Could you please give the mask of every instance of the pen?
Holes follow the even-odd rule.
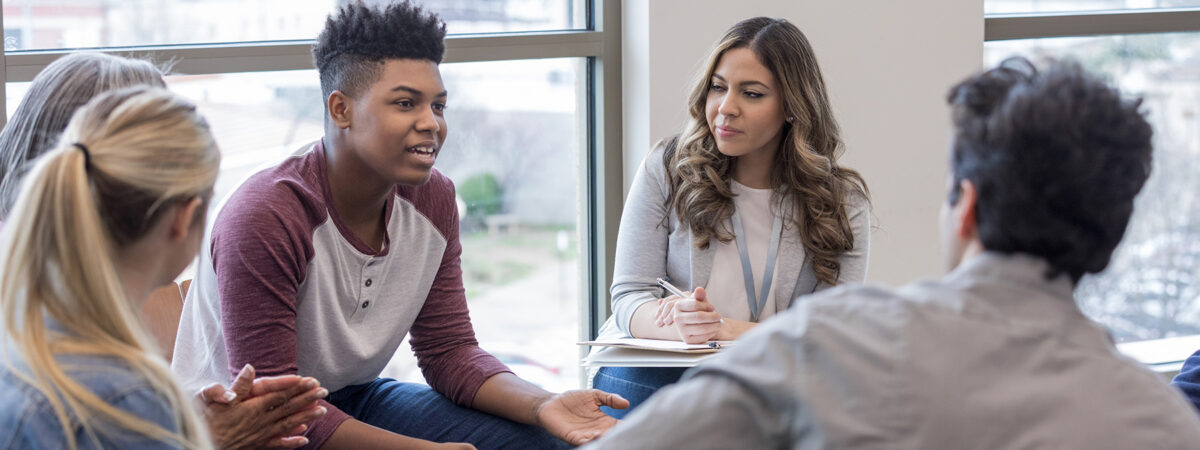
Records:
[[[690,295],[686,294],[663,278],[656,278],[657,283],[671,293],[678,296],[682,298],[690,298]]]

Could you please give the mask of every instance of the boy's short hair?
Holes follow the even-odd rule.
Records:
[[[1024,58],[1014,58],[958,84],[948,94],[955,130],[951,162],[954,182],[949,199],[956,204],[962,179],[973,182],[978,198],[975,214],[980,239],[985,249],[1005,253],[1023,253],[1043,258],[1052,265],[1048,277],[1066,273],[1076,282],[1085,274],[1103,271],[1125,232],[1137,195],[1151,172],[1152,130],[1140,110],[1141,99],[1124,99],[1118,90],[1073,62],[1051,62],[1040,72]]]
[[[387,5],[377,8],[356,0],[348,3],[329,16],[313,47],[314,61],[319,73],[323,96],[327,98],[333,91],[338,90],[351,97],[356,97],[379,76],[384,61],[391,59],[407,59],[428,60],[440,65],[445,49],[444,39],[446,34],[445,23],[435,14],[427,12],[408,1]]]

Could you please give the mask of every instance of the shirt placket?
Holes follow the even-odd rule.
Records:
[[[355,314],[356,322],[361,322],[373,308],[377,308],[378,297],[376,294],[379,282],[378,277],[382,263],[381,258],[372,258],[364,262],[358,281],[360,285]]]

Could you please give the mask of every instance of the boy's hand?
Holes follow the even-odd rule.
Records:
[[[578,446],[596,439],[613,426],[617,424],[618,420],[602,412],[599,407],[606,406],[616,409],[626,409],[630,403],[619,395],[593,389],[588,390],[573,390],[554,395],[546,399],[537,409],[536,416],[539,424],[552,434],[572,445]]]

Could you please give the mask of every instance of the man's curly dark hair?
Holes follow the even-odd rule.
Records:
[[[1134,206],[1134,199],[1151,173],[1152,129],[1140,110],[1141,99],[1124,99],[1118,90],[1074,62],[1052,61],[1040,72],[1025,58],[1012,58],[953,87],[948,94],[955,130],[952,152],[953,187],[950,194],[950,204],[957,203],[962,179],[970,180],[977,190],[976,220],[980,239],[985,249],[1008,254],[1021,253],[1041,257],[1051,264],[1047,278],[1066,273],[1076,282],[1085,274],[1103,271],[1124,234]]]
[[[379,76],[384,61],[394,59],[407,59],[428,60],[440,65],[445,49],[444,39],[446,34],[445,23],[435,14],[426,12],[409,1],[387,5],[377,8],[356,0],[348,3],[329,16],[313,47],[314,61],[319,73],[323,96],[327,98],[336,89],[351,97],[356,97]]]

